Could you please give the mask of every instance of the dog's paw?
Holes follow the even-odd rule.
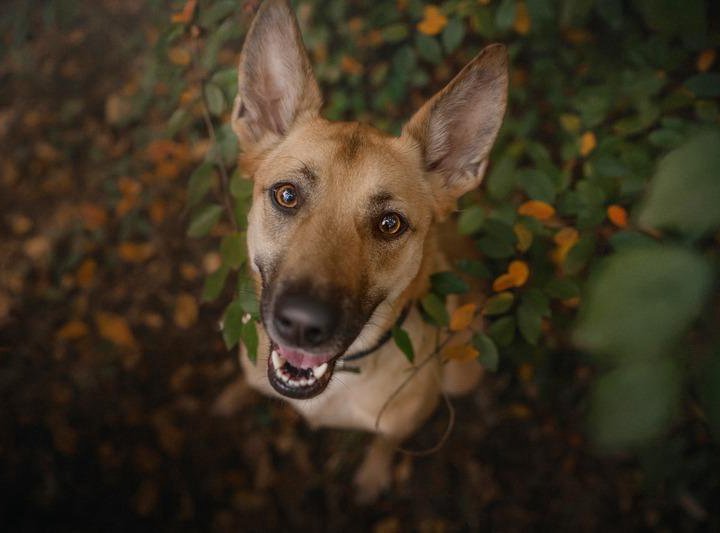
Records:
[[[382,493],[390,488],[391,481],[390,468],[378,468],[376,464],[363,464],[357,472],[354,479],[355,493],[354,501],[358,505],[367,505],[375,502]]]

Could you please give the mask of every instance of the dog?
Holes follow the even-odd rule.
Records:
[[[230,121],[241,147],[240,168],[254,180],[247,232],[248,256],[258,293],[260,312],[258,360],[254,363],[241,351],[240,357],[246,381],[258,391],[288,400],[312,427],[330,427],[369,431],[376,434],[355,477],[357,501],[371,502],[390,485],[393,453],[432,413],[443,393],[458,394],[471,390],[482,372],[478,362],[443,362],[435,356],[438,329],[424,321],[416,304],[429,289],[429,275],[447,268],[437,241],[437,227],[455,208],[457,198],[480,185],[492,147],[505,114],[508,80],[507,53],[504,45],[494,44],[483,49],[454,79],[416,112],[396,138],[360,122],[329,122],[320,116],[322,100],[294,13],[286,0],[266,0],[259,8],[244,43],[239,62],[238,91]],[[390,332],[396,324],[408,333],[416,354],[412,364],[390,338]],[[414,364],[416,374],[402,386]],[[354,371],[335,376],[352,365]]]

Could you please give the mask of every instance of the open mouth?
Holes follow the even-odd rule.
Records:
[[[332,376],[336,360],[335,356],[318,356],[282,347],[271,340],[270,347],[270,356],[268,360],[268,378],[271,385],[278,393],[293,399],[308,399],[316,396],[325,390]]]

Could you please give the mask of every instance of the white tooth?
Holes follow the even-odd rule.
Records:
[[[280,369],[285,363],[286,362],[284,358],[280,356],[276,350],[273,350],[271,354],[273,364],[276,369]]]
[[[328,365],[327,363],[323,363],[323,364],[319,366],[312,369],[314,375],[316,379],[320,379],[325,373],[327,371]]]
[[[308,385],[308,381],[304,378],[302,378],[301,380],[300,378],[299,385],[302,386],[306,386]]]

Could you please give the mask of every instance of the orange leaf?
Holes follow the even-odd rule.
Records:
[[[122,242],[118,248],[118,252],[121,259],[130,263],[142,263],[151,257],[154,253],[154,246],[150,243],[142,243]]]
[[[595,148],[597,145],[597,141],[596,137],[594,133],[590,131],[584,133],[581,137],[580,142],[580,154],[584,157],[588,156]]]
[[[515,281],[512,275],[508,273],[504,273],[494,280],[492,288],[496,292],[501,292],[506,290],[515,286]]]
[[[461,345],[451,345],[444,348],[442,352],[444,357],[448,360],[454,360],[460,362],[466,362],[471,361],[477,358],[479,354],[478,350],[469,344],[465,344]]]
[[[56,332],[56,336],[60,339],[67,340],[75,340],[84,337],[88,332],[88,326],[83,322],[79,320],[71,320],[65,324]]]
[[[197,0],[187,0],[181,12],[173,14],[171,17],[171,22],[174,23],[187,24],[192,20],[195,9],[196,8]]]
[[[186,49],[178,46],[168,49],[168,57],[171,63],[180,66],[186,66],[190,64],[191,60],[191,56],[190,52]]]
[[[531,27],[531,21],[529,13],[527,6],[524,1],[517,4],[515,18],[514,22],[513,27],[518,34],[524,35],[528,33]]]
[[[518,241],[516,246],[519,251],[523,252],[527,251],[530,247],[532,243],[533,239],[533,234],[526,226],[521,223],[517,223],[513,226],[513,230]]]
[[[196,323],[198,316],[198,308],[195,298],[189,294],[185,293],[178,296],[175,303],[174,321],[177,326],[182,329],[186,329],[192,326]]]
[[[699,55],[697,59],[697,70],[701,72],[705,72],[709,70],[712,66],[715,61],[716,57],[716,51],[713,49],[707,49],[702,51]]]
[[[136,348],[136,342],[131,330],[126,320],[121,316],[116,314],[104,312],[98,312],[95,318],[99,333],[101,337],[112,342],[118,346],[126,348]]]
[[[529,276],[530,272],[528,265],[524,261],[516,260],[511,262],[508,268],[508,273],[513,279],[514,286],[519,287],[525,284]]]
[[[342,71],[348,74],[353,75],[357,75],[362,73],[363,69],[362,64],[352,57],[347,55],[343,55],[340,66]]]
[[[614,204],[607,207],[607,215],[610,221],[616,226],[620,228],[625,228],[628,224],[628,216],[627,212],[623,207],[619,205]]]
[[[80,208],[80,216],[85,227],[90,230],[94,230],[102,228],[107,223],[107,214],[104,208],[89,203],[85,203]]]
[[[557,232],[553,238],[554,242],[560,246],[573,245],[579,240],[579,235],[578,231],[574,228],[570,227],[564,227]]]
[[[461,331],[468,327],[472,322],[477,306],[475,303],[469,303],[457,308],[451,315],[450,326],[449,325],[451,331]]]
[[[78,286],[82,288],[88,288],[92,285],[97,268],[97,262],[93,259],[86,259],[79,267],[76,273],[76,278]]]
[[[536,200],[530,200],[519,206],[518,211],[520,215],[530,216],[540,220],[548,220],[556,213],[554,207],[544,202]]]
[[[447,24],[447,19],[438,7],[434,5],[429,5],[424,7],[424,19],[416,26],[421,33],[428,35],[436,35],[440,33]]]

